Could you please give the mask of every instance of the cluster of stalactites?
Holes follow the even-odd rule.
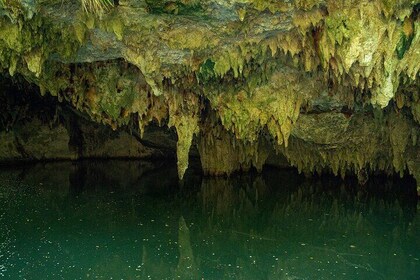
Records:
[[[419,165],[418,159],[419,155],[418,141],[419,133],[418,125],[404,115],[391,112],[381,117],[374,116],[363,113],[356,114],[348,118],[344,115],[340,116],[327,113],[319,115],[310,120],[312,116],[302,116],[293,132],[294,136],[288,148],[279,147],[279,151],[287,157],[291,164],[297,167],[300,172],[311,173],[315,172],[322,173],[329,170],[336,175],[346,176],[348,174],[357,174],[365,171],[369,172],[380,171],[390,174],[398,173],[402,176],[407,170],[413,174],[417,172],[415,166]],[[319,123],[317,127],[313,127],[315,119]],[[341,122],[336,120],[342,118]]]
[[[292,164],[304,171],[322,170],[329,167],[336,174],[365,169],[403,172],[406,168],[418,175],[419,165],[416,159],[405,159],[409,145],[416,142],[413,130],[417,130],[420,122],[420,98],[418,92],[418,72],[420,68],[418,7],[408,1],[395,6],[384,5],[390,1],[365,1],[314,3],[319,1],[294,1],[292,6],[270,1],[242,1],[237,20],[243,25],[242,31],[223,29],[222,35],[200,22],[186,26],[181,16],[177,24],[162,24],[174,21],[174,17],[154,15],[152,22],[146,15],[141,23],[117,11],[101,19],[88,14],[74,13],[72,24],[57,24],[39,15],[19,19],[19,24],[1,15],[4,4],[13,2],[2,0],[0,10],[0,67],[13,75],[18,72],[46,92],[68,101],[78,110],[86,112],[95,120],[116,128],[128,124],[135,118],[142,135],[145,126],[154,121],[175,128],[178,136],[177,148],[179,177],[182,178],[188,165],[188,153],[194,137],[198,138],[203,167],[211,174],[229,174],[237,170],[246,170],[253,166],[260,170],[272,145],[286,156]],[[369,131],[382,131],[385,124],[378,125],[368,122],[372,127],[355,132],[352,139],[363,138],[361,142],[336,143],[307,136],[323,126],[312,123],[312,130],[303,128],[305,117],[299,118],[302,108],[321,95],[335,96],[339,101],[348,100],[349,107],[354,106],[354,92],[364,93],[361,107],[370,104],[383,108],[394,98],[397,112],[408,108],[417,124],[406,122],[394,124],[395,116],[389,118],[387,133],[382,132],[367,138],[360,135],[372,135]],[[119,59],[93,63],[69,63],[91,44],[99,48],[106,46],[108,36],[118,51]],[[282,29],[260,34],[252,30],[258,27],[252,24],[268,14],[258,12],[266,9],[290,17],[289,24]],[[328,139],[349,139],[348,123],[340,136],[336,133]],[[317,135],[331,135],[320,129]],[[136,13],[125,6],[125,13]],[[340,85],[332,89],[328,82]],[[208,111],[214,115],[209,122]],[[337,129],[336,122],[329,127]],[[407,92],[398,89],[407,88]]]
[[[252,167],[256,168],[259,171],[261,171],[269,154],[271,147],[266,139],[260,136],[257,140],[251,142],[245,140],[237,139],[233,133],[226,130],[220,123],[219,119],[215,113],[211,113],[202,124],[200,134],[198,145],[198,149],[200,156],[201,163],[204,173],[208,175],[224,176],[228,176],[235,172],[239,171],[246,172]]]
[[[269,1],[245,1],[245,10],[250,9],[249,18],[245,18],[242,24],[253,30],[252,18],[257,19],[265,15],[257,11],[268,9],[273,13],[279,12],[291,15],[291,23],[286,32],[270,32],[268,36],[243,36],[232,42],[226,38],[222,38],[199,21],[188,28],[179,24],[172,28],[164,29],[158,37],[141,29],[138,45],[130,40],[133,30],[126,26],[137,26],[117,12],[102,19],[83,13],[74,13],[72,25],[54,25],[38,15],[29,20],[17,25],[4,16],[0,21],[1,44],[0,61],[3,67],[8,68],[11,74],[25,69],[38,78],[46,67],[44,63],[52,53],[57,53],[65,60],[71,57],[92,38],[92,34],[103,32],[113,35],[118,44],[122,44],[120,52],[121,57],[139,68],[143,74],[148,85],[157,96],[164,92],[163,78],[178,78],[186,73],[203,71],[207,62],[211,61],[211,69],[207,69],[213,77],[223,77],[232,74],[234,78],[250,78],[246,65],[253,61],[261,65],[263,61],[278,55],[289,56],[297,67],[309,72],[317,72],[321,65],[323,74],[335,77],[341,83],[371,92],[370,102],[383,108],[393,99],[401,82],[401,77],[405,77],[404,83],[409,83],[416,79],[419,68],[419,33],[418,8],[409,1],[400,1],[394,5],[384,1],[373,1],[357,0],[350,3],[340,2],[317,3],[320,1],[296,1],[291,5]],[[161,45],[166,45],[166,52],[181,55],[182,59],[169,66],[162,56]],[[160,26],[172,17],[162,17]],[[147,43],[151,48],[140,47]],[[185,50],[190,50],[191,55],[186,55]],[[179,64],[184,67],[179,74]],[[157,27],[148,22],[151,29]],[[143,37],[149,40],[143,42]]]
[[[270,153],[276,149],[279,153],[284,154],[291,164],[304,172],[321,172],[328,170],[343,176],[349,172],[357,173],[364,169],[403,173],[407,168],[414,174],[418,173],[416,158],[407,156],[407,151],[417,151],[417,124],[400,114],[388,114],[384,117],[364,117],[364,112],[349,116],[344,113],[326,113],[301,114],[301,105],[311,97],[315,98],[314,91],[326,91],[324,84],[292,69],[286,69],[272,74],[268,83],[255,87],[250,93],[241,88],[235,92],[234,88],[227,85],[216,91],[206,88],[199,94],[168,83],[161,96],[155,96],[138,69],[121,61],[114,61],[87,65],[75,66],[61,65],[47,68],[56,79],[40,79],[40,85],[61,99],[65,99],[79,110],[87,112],[93,118],[115,127],[127,124],[135,117],[141,132],[151,122],[174,127],[178,136],[177,152],[179,177],[182,178],[188,166],[188,155],[194,136],[196,136],[203,169],[209,175],[228,175],[236,171],[246,171],[253,167],[260,171]]]

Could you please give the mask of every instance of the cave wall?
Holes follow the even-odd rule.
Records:
[[[161,132],[150,134],[154,136],[159,134],[160,138],[166,137],[167,146],[159,146],[159,143],[148,142],[148,144],[140,142],[136,133],[131,133],[128,126],[115,132],[109,127],[92,121],[86,116],[79,114],[66,103],[59,103],[54,97],[41,97],[34,86],[29,84],[20,78],[13,82],[9,79],[0,78],[1,91],[0,98],[0,164],[28,161],[55,160],[72,160],[90,158],[114,158],[139,159],[172,158],[175,147],[170,141],[170,136]],[[146,139],[151,138],[148,133]]]
[[[409,172],[420,182],[420,151],[418,143],[420,116],[419,77],[420,57],[419,2],[380,0],[324,1],[320,0],[270,1],[251,0],[241,1],[190,0],[174,1],[121,0],[110,11],[94,13],[84,11],[78,1],[22,1],[0,0],[0,69],[10,77],[18,74],[39,87],[41,94],[48,94],[68,103],[98,123],[105,124],[115,130],[135,122],[140,137],[150,124],[176,129],[178,170],[181,179],[188,166],[188,155],[192,145],[197,147],[205,173],[216,175],[252,168],[261,169],[266,161],[278,155],[303,172],[331,172],[342,175],[355,174],[363,181],[367,174],[378,171],[389,174]]]

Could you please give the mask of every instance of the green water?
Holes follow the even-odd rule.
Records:
[[[224,179],[202,178],[197,171],[189,170],[184,182],[178,183],[176,169],[143,162],[108,162],[60,163],[0,169],[0,278],[7,279],[271,279],[420,279],[420,218],[414,182],[378,179],[363,189],[355,187],[350,181],[344,182],[330,178],[308,180],[289,170],[266,170],[261,176],[253,175]]]

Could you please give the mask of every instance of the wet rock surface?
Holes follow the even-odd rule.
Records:
[[[352,0],[343,2],[302,0],[288,1],[214,1],[147,1],[121,0],[109,11],[95,14],[84,11],[78,1],[18,1],[0,0],[0,70],[5,79],[14,80],[19,75],[45,95],[49,95],[68,104],[92,121],[106,125],[117,132],[109,130],[107,138],[93,128],[85,128],[99,139],[110,139],[106,144],[87,144],[75,155],[105,156],[152,156],[157,151],[136,142],[147,138],[148,126],[169,128],[169,138],[152,137],[162,146],[177,150],[178,174],[181,179],[187,169],[190,150],[199,154],[204,172],[210,175],[222,175],[253,168],[260,170],[266,162],[278,158],[306,173],[329,172],[343,176],[354,173],[361,179],[373,173],[399,174],[410,173],[419,181],[420,151],[418,144],[420,115],[419,76],[420,58],[419,1]],[[42,158],[74,157],[74,152],[64,148],[67,139],[62,126],[41,134],[48,138],[57,138],[57,150],[47,149],[34,156]],[[89,142],[88,137],[68,135],[70,141]],[[2,135],[3,143],[8,143],[19,136]],[[9,149],[11,157],[22,154],[16,146]],[[122,131],[128,127],[134,132],[135,137]],[[129,152],[120,148],[130,146]]]
[[[17,85],[2,81],[3,91],[0,95],[1,106],[0,125],[0,163],[10,163],[24,161],[61,160],[73,160],[89,158],[122,158],[129,159],[166,158],[170,159],[174,157],[175,145],[174,136],[160,129],[150,127],[147,131],[143,140],[139,141],[138,133],[132,133],[128,127],[115,131],[106,126],[92,121],[86,116],[77,112],[66,103],[61,104],[55,98],[39,96],[36,92],[27,92],[18,89]],[[159,139],[165,143],[164,145],[153,139]]]

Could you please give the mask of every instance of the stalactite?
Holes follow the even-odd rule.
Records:
[[[169,111],[169,120],[168,127],[175,127],[178,136],[177,149],[177,154],[178,174],[180,179],[182,179],[188,167],[189,155],[190,148],[195,134],[199,133],[198,121],[199,123],[199,109],[200,107],[197,96],[191,93],[174,93],[169,93],[168,101]]]

